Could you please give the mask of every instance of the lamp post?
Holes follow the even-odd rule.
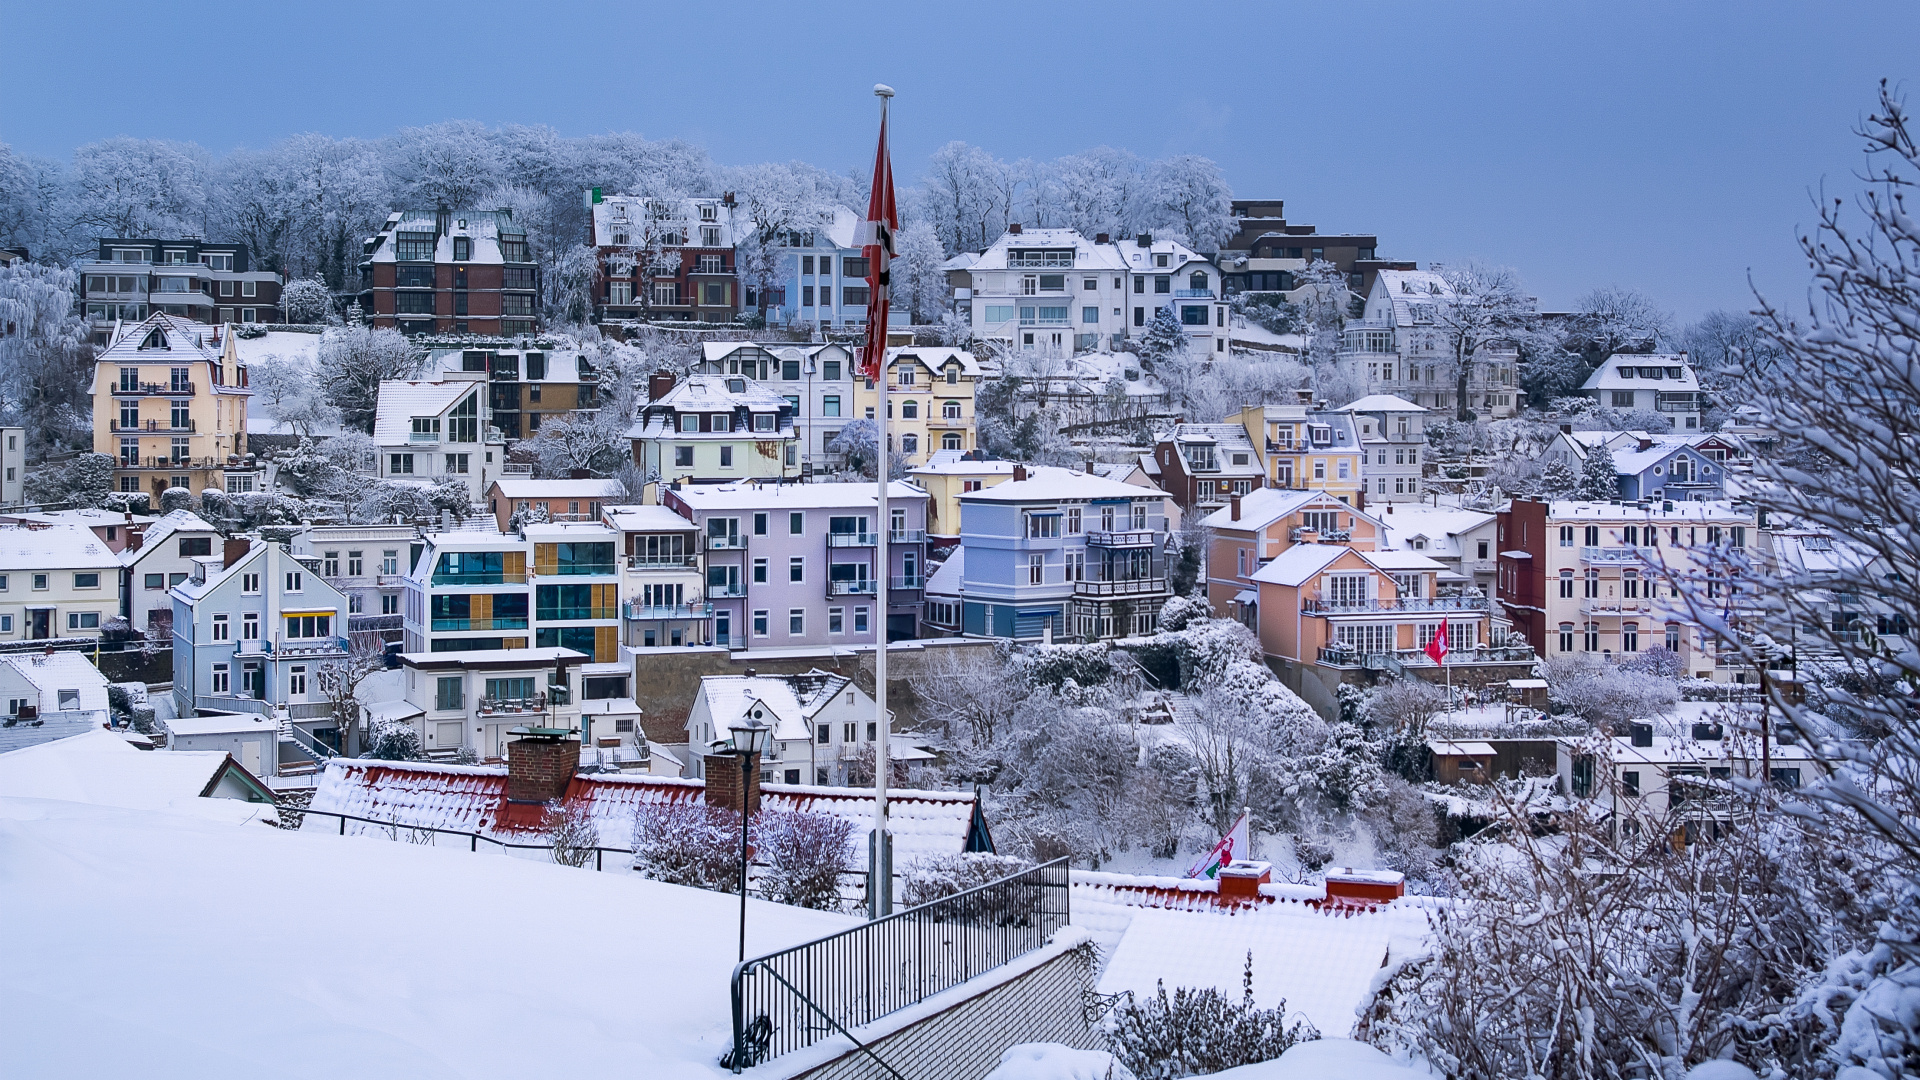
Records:
[[[733,726],[732,753],[739,758],[741,766],[741,801],[742,821],[739,882],[740,900],[739,961],[744,961],[745,949],[747,902],[749,817],[751,808],[749,793],[753,763],[763,749],[771,725],[752,717]]]

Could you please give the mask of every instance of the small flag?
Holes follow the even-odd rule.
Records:
[[[1185,876],[1190,879],[1195,878],[1215,879],[1222,867],[1238,858],[1245,858],[1250,852],[1248,831],[1249,823],[1247,812],[1243,813],[1223,838],[1191,867]]]
[[[867,263],[868,300],[866,334],[860,359],[862,377],[879,383],[884,360],[889,305],[890,261],[895,253],[895,234],[899,226],[888,144],[887,116],[883,112],[867,214],[856,237]]]
[[[1443,664],[1445,656],[1449,653],[1448,630],[1448,624],[1444,616],[1433,638],[1423,651],[1438,665]]]

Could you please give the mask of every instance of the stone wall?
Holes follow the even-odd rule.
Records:
[[[994,1070],[1007,1048],[1027,1042],[1054,1042],[1085,1049],[1096,1048],[1098,1036],[1086,1012],[1086,994],[1095,984],[1095,962],[1091,945],[1065,949],[1030,970],[871,1040],[868,1044],[874,1055],[906,1077],[938,1077],[942,1080],[981,1080]],[[892,1075],[865,1052],[855,1049],[834,1060],[790,1073],[779,1073],[777,1059],[762,1069],[797,1080],[892,1080]]]

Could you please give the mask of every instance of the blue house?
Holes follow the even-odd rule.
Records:
[[[1154,632],[1160,609],[1170,596],[1166,573],[1167,530],[1162,492],[1064,469],[1016,467],[1012,481],[960,495],[960,538],[964,558],[959,584],[960,630],[965,636],[1097,641]]]
[[[1725,465],[1710,458],[1706,450],[1689,442],[1644,440],[1639,446],[1614,452],[1614,460],[1622,500],[1635,501],[1643,498],[1678,501],[1716,501],[1724,498]]]

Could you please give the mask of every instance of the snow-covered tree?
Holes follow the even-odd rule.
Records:
[[[413,209],[430,211],[440,204],[457,209],[480,209],[479,196],[497,185],[504,172],[501,155],[485,126],[473,121],[450,121],[428,126],[404,129],[389,145],[386,165],[397,183],[399,196]]]
[[[1628,721],[1653,719],[1671,712],[1679,699],[1679,689],[1673,679],[1600,662],[1585,654],[1550,656],[1542,666],[1548,680],[1550,700],[1593,726],[1624,734]]]
[[[576,244],[562,250],[543,268],[540,283],[542,291],[542,310],[549,325],[566,326],[581,326],[587,323],[591,314],[595,277],[598,271],[598,258],[594,249],[584,244]]]
[[[1012,209],[1005,196],[1007,167],[980,148],[955,140],[935,151],[922,181],[921,204],[946,251],[982,251],[1002,234],[1012,219]]]
[[[320,379],[329,404],[339,410],[344,425],[370,434],[378,402],[379,382],[412,378],[419,374],[425,362],[425,353],[396,330],[351,326],[328,329],[323,335],[317,353]]]
[[[1146,203],[1156,233],[1177,233],[1181,240],[1201,252],[1214,252],[1237,232],[1238,226],[1232,210],[1232,193],[1217,165],[1205,157],[1188,154],[1157,160],[1149,171]]]
[[[644,804],[636,810],[632,835],[633,866],[636,871],[652,880],[725,892],[738,892],[738,847],[741,827],[739,813],[693,800],[689,802]]]
[[[1486,362],[1485,355],[1493,346],[1510,343],[1529,333],[1535,320],[1535,300],[1524,292],[1516,275],[1508,269],[1471,263],[1433,268],[1444,284],[1442,291],[1420,301],[1449,360],[1456,391],[1456,420],[1472,420],[1470,388],[1477,365]]]
[[[899,237],[896,258],[891,262],[892,294],[895,303],[904,308],[914,324],[923,325],[936,321],[947,311],[952,293],[944,266],[947,255],[932,224],[922,219],[904,227]]]
[[[598,834],[591,812],[586,806],[578,803],[567,805],[556,800],[548,804],[542,815],[542,830],[550,846],[552,861],[559,865],[582,868],[593,862],[597,854]]]
[[[25,479],[25,493],[30,500],[38,502],[65,503],[80,507],[98,507],[106,504],[112,488],[116,461],[110,454],[82,453],[62,465],[30,469]]]
[[[1036,221],[1043,226],[1073,228],[1090,239],[1103,232],[1115,237],[1133,235],[1144,219],[1149,186],[1145,162],[1132,152],[1103,146],[1085,152],[1061,157],[1044,170],[1036,197]]]
[[[204,233],[209,177],[209,157],[198,146],[120,136],[77,148],[69,181],[67,218],[73,227],[68,254],[79,257],[93,246],[93,237],[175,236]]]
[[[291,281],[282,289],[281,303],[287,322],[297,324],[322,322],[332,310],[332,294],[325,282],[315,279],[308,278]]]
[[[1188,344],[1188,337],[1177,316],[1172,305],[1164,305],[1158,309],[1139,339],[1136,351],[1149,371],[1156,371],[1155,365],[1161,364],[1177,351],[1184,351]]]
[[[248,368],[248,382],[260,399],[263,411],[277,423],[286,425],[303,438],[311,438],[319,431],[332,428],[340,423],[340,410],[328,401],[324,385],[313,363],[301,356],[285,357],[270,355],[253,361]]]
[[[1573,499],[1579,494],[1581,478],[1565,460],[1555,456],[1543,467],[1541,480],[1542,492],[1552,499]]]
[[[1254,1005],[1252,952],[1248,952],[1244,968],[1242,998],[1236,1003],[1215,987],[1177,988],[1170,997],[1163,983],[1156,983],[1156,994],[1139,1001],[1130,991],[1116,1008],[1109,1022],[1108,1036],[1116,1056],[1139,1080],[1161,1080],[1214,1073],[1276,1059],[1297,1043],[1320,1038],[1320,1032],[1305,1018],[1289,1019],[1284,1001],[1270,1010]]]
[[[26,426],[28,449],[37,458],[52,450],[91,444],[91,401],[87,391],[94,363],[84,320],[78,315],[74,297],[77,281],[72,271],[36,264],[0,267],[0,328],[11,328],[0,334],[0,413],[8,423]]]
[[[1605,501],[1619,498],[1618,474],[1611,450],[1603,444],[1597,443],[1588,448],[1583,464],[1576,497],[1585,500]]]

